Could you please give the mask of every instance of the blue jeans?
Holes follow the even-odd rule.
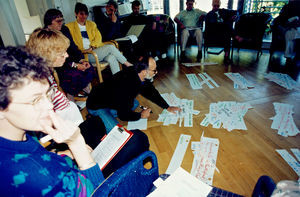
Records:
[[[253,197],[267,197],[271,196],[271,195],[274,190],[276,186],[276,185],[270,176],[262,175],[258,180],[253,191],[252,196]]]
[[[91,115],[98,116],[101,118],[105,126],[107,133],[109,133],[113,128],[115,126],[118,124],[118,121],[116,120],[117,116],[117,111],[113,109],[107,108],[100,108],[102,109],[94,110],[88,109],[88,111]],[[135,98],[134,101],[133,105],[132,110],[135,110],[139,105],[139,103]]]

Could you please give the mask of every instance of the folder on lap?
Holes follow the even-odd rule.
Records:
[[[94,159],[99,165],[102,171],[105,167],[115,156],[123,147],[129,140],[132,136],[133,134],[132,132],[127,130],[120,125],[117,125],[109,132],[97,147],[93,150],[92,155]]]
[[[145,26],[146,25],[132,25],[128,31],[125,37],[114,39],[117,41],[131,40],[132,43],[135,43],[138,39],[138,38],[142,32]]]

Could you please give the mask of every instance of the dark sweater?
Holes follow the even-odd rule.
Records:
[[[142,82],[139,77],[134,67],[128,67],[119,72],[112,76],[112,78],[93,88],[87,100],[87,108],[93,110],[104,108],[108,108],[117,110],[118,117],[124,121],[133,121],[137,120],[141,118],[141,114],[137,112],[131,110],[133,106],[134,100],[139,93],[146,98],[150,100],[159,106],[163,108],[168,108],[169,106],[159,93],[155,88],[152,83],[148,81]]]
[[[99,30],[101,32],[102,38],[103,41],[107,41],[122,37],[121,32],[121,24],[118,17],[117,21],[115,23],[111,21],[111,20],[108,16],[101,12],[95,16],[95,23],[96,23]]]
[[[96,188],[104,179],[102,174],[98,165],[95,166],[84,171],[80,171],[74,168],[74,164],[69,159],[69,162],[64,158],[53,153],[49,152],[30,136],[26,134],[27,140],[25,141],[13,141],[0,137],[0,155],[1,153],[0,166],[1,171],[0,186],[1,196],[56,196],[54,195],[63,196],[76,196],[83,195],[86,191],[86,195],[90,195],[94,188]]]

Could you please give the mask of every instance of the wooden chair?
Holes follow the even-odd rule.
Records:
[[[91,64],[95,67],[96,67],[98,75],[99,81],[101,84],[103,81],[102,71],[108,66],[108,63],[106,62],[99,62],[97,54],[93,51],[89,51],[84,53],[85,54],[91,54],[94,58],[94,62],[96,62]]]
[[[82,53],[86,55],[85,56],[89,54],[90,54],[94,57],[94,61],[92,61],[93,62],[92,65],[97,68],[98,78],[99,76],[99,82],[102,83],[103,81],[102,71],[108,66],[108,62],[103,61],[99,62],[98,55],[93,51],[86,51]],[[106,44],[110,44],[114,45],[118,50],[119,48],[119,46],[117,42],[113,40],[107,42],[103,42]],[[120,70],[122,70],[122,66],[120,63]],[[90,62],[91,64],[91,60]]]

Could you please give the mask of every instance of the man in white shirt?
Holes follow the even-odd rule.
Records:
[[[176,15],[175,19],[174,19],[180,29],[181,33],[181,43],[182,57],[185,57],[185,51],[187,42],[189,37],[191,36],[196,38],[198,48],[198,52],[197,59],[201,61],[202,55],[202,38],[203,38],[201,29],[199,26],[199,21],[203,20],[206,14],[207,13],[198,9],[194,9],[194,0],[186,0],[186,10],[181,11],[180,13]]]

